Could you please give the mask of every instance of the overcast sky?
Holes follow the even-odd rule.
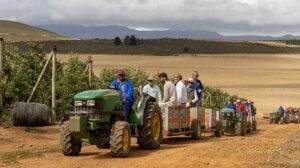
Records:
[[[0,0],[0,19],[13,20],[23,22],[34,25],[45,24],[69,24],[92,25],[108,25],[112,24],[123,25],[144,30],[151,29],[171,29],[194,30],[205,30],[216,31],[225,35],[247,34],[272,35],[281,35],[289,33],[296,35],[300,35],[300,0]]]

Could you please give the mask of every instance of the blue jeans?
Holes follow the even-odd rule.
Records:
[[[125,113],[126,119],[129,123],[130,121],[130,115],[132,111],[132,107],[134,103],[134,101],[132,100],[125,100],[127,101],[123,102],[123,105],[125,105]]]

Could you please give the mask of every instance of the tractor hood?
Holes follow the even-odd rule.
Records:
[[[233,113],[235,111],[232,109],[228,108],[225,108],[221,109],[221,112],[224,113]]]
[[[119,91],[114,90],[110,89],[100,89],[96,90],[92,90],[84,91],[79,93],[74,96],[74,100],[90,100],[102,98],[111,97],[120,97],[120,95]]]

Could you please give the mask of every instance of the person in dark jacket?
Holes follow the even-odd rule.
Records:
[[[198,103],[197,101],[196,106],[201,106],[202,104],[203,90],[204,88],[202,82],[198,79],[199,77],[199,75],[197,71],[193,71],[192,75],[192,79],[193,78],[195,82],[194,84],[194,88],[197,94],[198,99]]]
[[[130,119],[130,114],[132,110],[132,108],[134,101],[133,92],[134,94],[134,87],[131,81],[127,79],[126,80],[126,75],[124,70],[118,70],[117,75],[118,75],[118,79],[115,80],[111,83],[110,88],[113,89],[120,90],[121,92],[121,96],[123,104],[126,108],[126,120],[129,121]]]

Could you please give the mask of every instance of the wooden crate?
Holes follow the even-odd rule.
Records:
[[[217,110],[210,109],[206,109],[204,110],[200,110],[200,119],[202,128],[208,129],[215,128],[216,126],[217,117],[216,116],[218,112],[219,114],[219,120],[222,120],[222,116],[221,113],[216,111]]]
[[[164,126],[164,130],[166,131],[175,130],[175,129],[180,130],[184,128],[190,128],[190,109],[183,106],[179,106],[181,107],[172,108],[168,108],[168,113],[169,116],[166,124],[166,120],[165,117],[166,111],[166,109],[161,109],[162,113]]]

